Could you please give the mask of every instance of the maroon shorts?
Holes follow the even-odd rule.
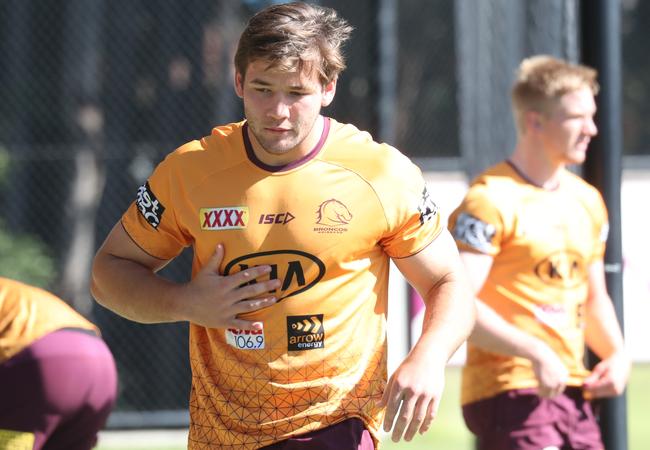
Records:
[[[375,446],[369,431],[366,428],[362,420],[358,418],[351,418],[331,426],[308,433],[261,448],[267,450],[375,450]]]
[[[117,393],[117,375],[113,356],[102,339],[83,331],[66,329],[51,333],[39,339],[0,365],[0,435],[33,438],[34,444],[33,449],[56,450],[89,450],[96,444],[98,430],[103,427],[116,399]]]
[[[527,389],[507,391],[490,398],[472,403],[463,406],[463,414],[466,425],[477,437],[477,450],[539,450],[545,448],[595,450],[602,450],[604,447],[601,439],[600,430],[589,402],[584,400],[581,389],[570,387],[561,395],[554,398],[540,398],[534,389]]]

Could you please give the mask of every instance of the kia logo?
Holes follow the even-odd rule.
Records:
[[[278,291],[273,292],[279,301],[306,291],[311,288],[322,279],[325,274],[325,264],[317,257],[308,253],[296,250],[278,250],[255,253],[241,256],[229,262],[224,269],[224,275],[238,272],[254,266],[267,265],[271,266],[270,279],[281,279],[282,284]],[[256,283],[258,280],[252,280],[249,284]]]

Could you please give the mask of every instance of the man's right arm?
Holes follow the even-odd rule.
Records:
[[[474,345],[488,351],[508,355],[522,357],[530,360],[539,383],[539,396],[550,397],[562,392],[568,377],[568,370],[552,349],[544,342],[516,327],[508,322],[480,299],[476,298],[477,310],[477,317],[474,329],[468,340]],[[494,259],[489,255],[461,250],[460,255],[467,270],[469,278],[476,296],[481,289],[488,275]]]
[[[260,323],[238,319],[239,314],[263,308],[275,303],[275,298],[267,293],[279,287],[279,280],[269,280],[248,284],[252,280],[269,275],[270,266],[258,266],[227,276],[220,276],[219,269],[224,253],[223,245],[219,245],[210,259],[189,283],[174,283],[155,274],[169,262],[153,257],[140,248],[125,231],[121,223],[116,223],[95,257],[92,270],[91,291],[97,302],[120,315],[136,322],[149,323],[188,321],[213,328],[257,329]]]

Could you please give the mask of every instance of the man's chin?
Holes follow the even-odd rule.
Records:
[[[287,153],[291,152],[291,150],[295,147],[285,146],[263,146],[264,151],[269,154],[278,156],[287,154]]]
[[[582,153],[578,154],[572,155],[569,158],[569,163],[572,164],[579,164],[577,165],[584,163],[586,159],[586,153]]]

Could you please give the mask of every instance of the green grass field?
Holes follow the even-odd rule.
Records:
[[[447,372],[446,391],[441,403],[438,417],[429,432],[424,435],[419,435],[409,443],[402,442],[395,444],[387,437],[383,441],[382,450],[406,449],[411,450],[429,450],[435,448],[457,450],[473,450],[473,441],[462,420],[459,403],[459,368],[449,368]],[[650,449],[650,408],[650,364],[638,364],[633,369],[627,393],[628,423],[628,450],[643,450]],[[179,446],[162,447],[158,445],[156,447],[146,446],[146,443],[117,447],[102,446],[101,441],[96,450],[185,450],[185,445]]]

